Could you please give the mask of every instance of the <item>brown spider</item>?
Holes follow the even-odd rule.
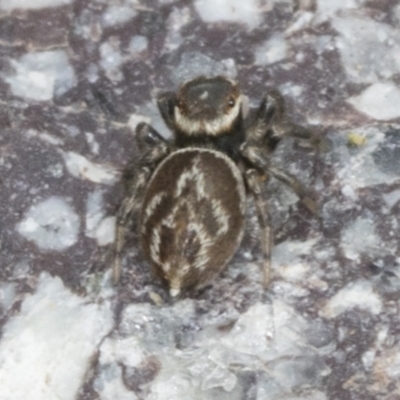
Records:
[[[143,252],[156,274],[168,284],[171,296],[177,296],[182,290],[194,287],[209,280],[226,266],[240,244],[244,230],[247,192],[254,198],[262,233],[263,266],[264,284],[268,284],[270,277],[271,248],[273,241],[267,204],[263,200],[261,194],[261,184],[270,175],[289,185],[311,210],[315,206],[299,182],[293,177],[270,165],[270,155],[284,135],[305,139],[313,138],[308,130],[289,121],[285,116],[282,96],[276,91],[269,93],[262,101],[258,108],[245,117],[243,110],[243,98],[236,82],[221,76],[211,78],[202,76],[185,83],[180,87],[177,93],[171,92],[160,95],[157,103],[161,114],[174,136],[172,141],[167,141],[148,124],[140,123],[135,131],[140,154],[126,197],[118,213],[114,251],[113,272],[114,283],[118,283],[121,271],[120,261],[125,239],[125,230],[139,211],[139,235]]]

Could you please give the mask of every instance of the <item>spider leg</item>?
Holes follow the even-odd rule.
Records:
[[[317,206],[307,190],[303,186],[295,177],[284,171],[269,164],[268,154],[262,148],[258,147],[256,143],[251,143],[245,142],[241,147],[241,153],[247,160],[251,162],[253,166],[262,171],[266,171],[279,180],[287,185],[293,190],[303,203],[313,214],[317,214]]]
[[[119,282],[121,273],[121,255],[125,242],[126,234],[141,206],[143,196],[148,182],[158,162],[168,155],[170,148],[167,141],[153,128],[149,124],[141,123],[136,127],[136,139],[138,143],[139,150],[143,152],[138,162],[132,166],[125,173],[127,195],[118,211],[116,221],[112,268],[113,282],[116,286]]]
[[[287,116],[285,110],[286,108],[284,98],[278,90],[275,89],[268,92],[261,102],[259,107],[254,111],[249,119],[249,123],[246,129],[247,133],[247,139],[251,141],[256,141],[273,151],[282,138],[287,137],[292,137],[296,139],[305,140],[309,141],[316,148],[322,150],[326,150],[326,145],[322,139],[321,134],[300,125],[293,123]]]
[[[292,137],[296,139],[305,140],[309,141],[314,147],[320,150],[326,150],[326,145],[321,135],[321,133],[316,131],[294,123],[287,116],[284,98],[278,90],[273,90],[267,94],[267,98],[270,104],[274,104],[276,112],[275,111],[271,135],[278,138],[287,137]]]
[[[262,100],[258,108],[254,111],[249,119],[249,123],[246,129],[247,139],[253,141],[259,141],[263,140],[263,139],[270,128],[276,115],[281,115],[280,103],[276,101],[273,97],[269,96],[265,96]]]
[[[265,151],[265,149],[260,146],[258,142],[254,141],[246,141],[241,145],[240,150],[241,155],[249,162],[250,162],[252,166],[262,171],[266,171],[269,167],[269,153]]]
[[[261,227],[262,233],[263,267],[263,276],[264,285],[268,285],[270,279],[271,261],[271,251],[273,243],[273,235],[270,223],[270,218],[267,203],[263,200],[261,188],[263,180],[268,177],[268,173],[289,186],[299,197],[302,202],[315,214],[317,211],[317,207],[314,201],[309,195],[300,182],[296,178],[277,168],[270,166],[269,159],[269,153],[255,141],[250,141],[242,144],[240,151],[245,160],[253,166],[245,172],[246,182],[249,189],[254,198],[258,216],[259,223]]]
[[[167,141],[150,125],[144,122],[137,124],[135,132],[136,132],[136,138],[138,145],[142,148],[145,146],[152,146],[156,145],[160,143],[166,143]]]
[[[271,254],[273,243],[273,234],[270,223],[270,217],[267,204],[263,199],[261,191],[262,179],[260,173],[254,169],[248,169],[245,174],[245,179],[248,187],[254,199],[258,218],[262,234],[261,242],[262,254],[263,258],[262,261],[263,283],[264,287],[267,287],[270,281],[271,267]]]
[[[275,134],[281,137],[292,137],[297,139],[308,140],[312,141],[315,140],[315,134],[308,129],[300,125],[298,125],[288,120],[279,121],[274,128]]]
[[[140,152],[141,152],[140,159],[140,163],[154,164],[159,162],[163,158],[170,152],[170,146],[167,140],[162,137],[152,126],[146,123],[140,123],[136,128],[136,138]]]
[[[151,175],[151,169],[143,167],[144,168],[140,169],[132,180],[136,188],[128,197],[126,197],[118,211],[116,219],[115,238],[113,252],[113,261],[112,265],[113,277],[113,282],[116,286],[119,282],[121,273],[121,255],[124,245],[127,231],[131,225],[133,218],[138,211],[140,204],[139,200],[142,196],[147,183]]]
[[[318,208],[316,202],[312,198],[309,193],[304,187],[298,180],[298,179],[286,172],[277,168],[270,166],[268,169],[269,173],[282,182],[289,186],[296,194],[300,199],[300,200],[314,215],[318,213]]]
[[[175,126],[175,122],[174,109],[177,102],[177,95],[173,92],[166,92],[158,95],[157,102],[158,108],[163,119],[166,124],[169,128],[173,130]]]

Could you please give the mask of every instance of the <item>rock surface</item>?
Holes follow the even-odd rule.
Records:
[[[0,0],[0,333],[0,398],[6,400],[109,400],[160,399],[253,400],[303,399],[312,400],[398,400],[400,396],[400,300],[400,44],[400,6],[395,1],[335,0],[193,0],[116,0]],[[296,176],[316,194],[320,210],[317,216],[310,214],[291,191],[272,180],[266,188],[275,228],[286,225],[273,251],[273,279],[267,291],[261,287],[260,255],[253,207],[249,205],[249,230],[241,247],[227,269],[212,282],[172,304],[163,286],[153,278],[134,240],[126,249],[122,284],[116,289],[110,284],[109,257],[116,211],[124,195],[119,172],[137,153],[133,136],[136,123],[149,120],[165,137],[171,136],[157,112],[155,101],[158,91],[175,89],[180,82],[200,74],[223,74],[236,78],[254,106],[270,88],[277,88],[284,94],[292,120],[321,132],[329,149],[320,152],[289,140],[280,146],[272,160]]]

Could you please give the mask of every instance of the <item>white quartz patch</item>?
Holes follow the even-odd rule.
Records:
[[[360,217],[342,233],[341,246],[346,257],[352,260],[357,260],[362,253],[375,254],[380,247],[380,239],[376,233],[373,222],[370,218]]]
[[[289,391],[302,385],[311,385],[330,371],[318,354],[317,350],[309,345],[308,331],[318,336],[318,341],[327,344],[332,340],[319,323],[305,319],[293,306],[273,297],[270,304],[253,304],[242,315],[228,306],[222,314],[210,312],[203,327],[196,327],[197,314],[195,301],[191,299],[183,299],[173,304],[157,306],[142,303],[132,304],[125,308],[121,316],[119,336],[111,336],[105,339],[99,349],[99,374],[95,377],[94,387],[102,400],[126,399],[136,399],[135,394],[127,391],[123,383],[122,367],[129,372],[137,371],[138,377],[150,355],[158,365],[154,379],[148,386],[142,385],[150,392],[144,396],[147,400],[228,399],[240,399],[244,391],[241,371],[264,371],[267,365],[268,371],[261,375],[254,392],[258,399],[280,399],[285,397]],[[232,327],[226,330],[220,330],[220,324],[228,321],[235,321]],[[177,347],[177,338],[182,338],[185,347]],[[187,337],[184,327],[195,327]]]
[[[258,47],[256,48],[255,55],[255,61],[257,65],[266,65],[278,62],[284,59],[288,56],[288,46],[286,41],[283,35],[279,34],[275,34],[269,39]]]
[[[173,70],[172,77],[176,85],[179,85],[183,82],[194,78],[200,75],[212,76],[221,75],[234,79],[237,75],[237,70],[235,61],[231,58],[220,60],[215,60],[200,52],[187,52],[182,55],[178,67]]]
[[[120,67],[124,63],[124,58],[120,50],[120,42],[117,38],[113,37],[104,43],[100,45],[100,56],[101,54],[100,64],[106,74],[108,78],[114,81],[120,81],[123,77]]]
[[[283,277],[287,281],[302,281],[306,278],[307,274],[310,269],[309,265],[303,260],[301,256],[310,254],[312,248],[316,242],[316,240],[310,240],[306,241],[286,241],[281,243],[273,248],[273,257],[272,264],[273,262],[274,273],[278,274]]]
[[[143,348],[136,338],[131,336],[124,338],[107,338],[100,347],[100,357],[99,362],[102,367],[100,373],[96,378],[94,385],[95,390],[98,392],[102,400],[110,400],[119,399],[134,400],[138,398],[133,392],[128,390],[123,384],[121,366],[122,362],[127,368],[137,367],[144,360]]]
[[[136,10],[131,7],[123,5],[110,5],[107,9],[102,16],[102,20],[103,26],[107,27],[122,24],[127,22],[136,16]]]
[[[101,220],[97,227],[95,231],[96,239],[99,246],[104,246],[114,242],[115,235],[115,231],[116,217],[110,216]]]
[[[75,399],[91,359],[103,337],[111,330],[113,321],[109,303],[96,304],[90,303],[87,299],[76,296],[67,289],[59,278],[53,278],[43,272],[40,278],[36,292],[26,298],[22,304],[20,313],[9,321],[5,326],[0,344],[0,382],[1,392],[0,396],[2,400],[71,400]]]
[[[181,34],[181,30],[185,25],[191,21],[192,16],[189,7],[184,7],[182,8],[175,8],[171,13],[168,18],[167,23],[168,29],[168,33],[165,39],[164,47],[167,51],[171,51],[177,49],[185,41]]]
[[[104,215],[103,204],[103,198],[101,190],[97,190],[89,194],[86,204],[86,235],[93,238],[96,229],[102,219]]]
[[[388,207],[388,208],[392,208],[396,203],[400,201],[400,190],[395,190],[393,191],[382,195],[382,196]]]
[[[317,9],[319,14],[323,14],[324,15],[329,14],[333,14],[341,10],[355,8],[356,8],[361,4],[359,4],[362,0],[361,1],[355,0],[317,0]]]
[[[332,19],[332,24],[334,28],[338,33],[336,37],[336,47],[340,53],[343,66],[349,78],[353,81],[359,83],[375,83],[382,80],[388,80],[394,75],[400,73],[400,31],[385,23],[377,22],[371,18],[366,18],[356,14],[350,13]]]
[[[86,237],[95,238],[99,246],[103,246],[113,242],[114,241],[115,225],[115,217],[105,217],[105,214],[103,206],[103,197],[101,191],[98,190],[89,194],[86,205]]]
[[[329,300],[323,311],[324,316],[330,318],[334,318],[346,311],[350,310],[354,308],[359,308],[370,312],[375,315],[380,313],[382,309],[382,302],[378,294],[374,292],[373,288],[370,282],[363,280],[358,280],[360,281],[353,282],[344,287]]]
[[[73,245],[77,240],[80,224],[80,219],[71,206],[61,197],[54,196],[32,206],[26,213],[24,218],[17,226],[18,232],[27,239],[34,242],[40,248],[46,250],[54,250],[58,251],[63,250]]]
[[[46,132],[41,132],[37,130],[31,128],[26,131],[26,135],[30,138],[37,138],[45,142],[55,146],[59,145],[61,145],[65,142],[63,140]]]
[[[8,312],[12,306],[14,302],[16,293],[15,292],[15,283],[0,282],[0,303],[2,307],[0,309],[0,316],[2,316]]]
[[[122,374],[122,367],[116,364],[112,364],[101,370],[95,381],[93,386],[96,391],[98,395],[97,399],[102,400],[140,400],[133,391],[128,390],[123,381]]]
[[[377,120],[383,120],[381,121],[389,120],[400,117],[400,90],[398,86],[390,82],[383,83],[377,83],[370,86],[357,96],[352,97],[347,101],[351,104],[359,111]]]
[[[384,145],[386,137],[383,131],[375,127],[368,127],[346,133],[347,138],[349,133],[361,134],[365,139],[365,143],[354,152],[346,146],[341,145],[337,149],[339,161],[336,168],[336,178],[338,182],[348,193],[352,190],[369,186],[395,182],[398,178],[397,174],[387,173],[379,169],[375,162],[374,155]]]
[[[270,305],[259,304],[255,304],[245,313],[241,315],[239,319],[230,333],[226,337],[221,340],[221,344],[235,351],[241,352],[246,354],[259,355],[263,352],[269,350],[271,346],[271,340],[275,332],[274,329],[273,312]]]
[[[143,347],[138,338],[130,336],[123,338],[107,338],[101,346],[101,351],[99,360],[100,364],[104,365],[108,365],[113,362],[118,361],[118,363],[123,363],[127,366],[132,367],[137,367],[144,359],[146,355]]]
[[[260,1],[254,0],[232,0],[228,1],[224,0],[195,0],[195,6],[203,21],[213,23],[223,21],[241,23],[246,25],[252,29],[257,27],[262,21],[262,16],[260,4]]]
[[[146,37],[141,35],[136,35],[131,38],[128,48],[128,51],[133,55],[137,55],[142,52],[146,50],[147,50],[148,45],[148,41]]]
[[[72,0],[0,0],[0,10],[10,11],[16,9],[32,9],[53,8],[73,3]]]
[[[28,99],[40,101],[46,101],[50,100],[55,96],[59,96],[65,93],[75,85],[76,81],[74,70],[70,64],[67,52],[63,50],[53,50],[55,51],[34,52],[25,54],[17,60],[11,60],[11,65],[14,70],[14,72],[4,76],[5,81],[9,84],[14,95]]]
[[[289,25],[285,32],[286,35],[288,36],[292,35],[297,32],[304,29],[310,25],[313,20],[314,16],[315,16],[314,13],[308,11],[305,11],[298,13],[297,17],[294,21],[294,22]]]
[[[112,184],[116,182],[118,174],[115,170],[108,166],[95,163],[92,162],[83,156],[77,153],[73,152],[62,152],[66,166],[70,174],[80,179],[87,180],[97,183]]]

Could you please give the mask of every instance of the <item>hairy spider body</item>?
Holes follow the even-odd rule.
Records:
[[[197,285],[208,280],[228,263],[240,243],[243,233],[246,195],[242,175],[230,158],[218,151],[199,148],[187,148],[173,152],[158,166],[152,177],[146,190],[141,213],[141,244],[147,258],[153,265],[154,271],[169,283],[171,294],[179,293],[180,289]]]
[[[140,212],[139,229],[141,247],[154,272],[168,284],[171,296],[176,296],[184,289],[192,288],[209,280],[225,267],[234,254],[243,236],[246,207],[246,194],[251,194],[255,202],[262,233],[264,284],[269,282],[272,237],[267,206],[261,195],[261,183],[272,175],[289,185],[310,208],[314,206],[299,182],[293,177],[270,165],[270,154],[283,136],[312,138],[307,130],[288,121],[284,116],[282,99],[279,93],[273,92],[266,96],[256,111],[245,117],[242,110],[242,97],[236,83],[227,78],[219,76],[214,78],[200,77],[183,84],[177,93],[166,93],[158,97],[159,110],[167,125],[174,133],[174,140],[169,142],[164,139],[148,124],[139,124],[136,130],[138,144],[141,155],[135,167],[128,194],[119,211],[117,220],[113,270],[114,281],[118,283],[120,275],[120,261],[126,229],[131,223],[136,213]]]

